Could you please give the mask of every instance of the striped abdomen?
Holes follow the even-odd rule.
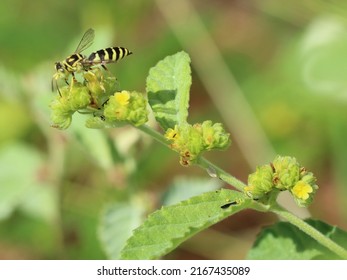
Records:
[[[110,47],[108,48],[102,49],[92,53],[91,54],[86,60],[85,62],[88,64],[92,65],[97,64],[105,64],[115,62],[122,58],[131,54],[133,53],[126,48],[120,47]]]

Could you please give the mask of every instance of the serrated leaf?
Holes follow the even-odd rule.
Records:
[[[151,214],[143,224],[135,230],[132,236],[127,242],[121,253],[121,259],[156,259],[166,254],[174,249],[183,242],[198,232],[214,224],[235,213],[248,207],[252,200],[248,198],[242,193],[225,189],[209,192],[192,198],[171,206],[167,206]],[[237,203],[229,207],[220,208],[228,202],[233,202],[237,200]]]
[[[247,257],[248,259],[283,260],[297,260],[320,259],[339,259],[339,257],[321,245],[315,240],[303,232],[293,225],[287,222],[280,222],[276,224],[264,229],[257,238],[253,247],[249,252]],[[307,222],[322,233],[340,245],[346,248],[347,246],[347,232],[344,231],[334,226],[329,225],[321,221],[308,219]]]
[[[188,54],[184,52],[180,52],[174,55],[169,56],[157,63],[157,65],[150,69],[146,82],[146,89],[148,96],[148,101],[154,113],[155,118],[163,129],[174,128],[174,126],[186,123],[188,115],[189,99],[189,94],[191,83],[191,79],[190,58]]]
[[[139,226],[142,220],[142,216],[144,211],[139,205],[126,202],[121,202],[112,204],[106,206],[102,214],[98,234],[103,248],[107,255],[109,259],[119,259],[121,250],[124,246],[127,239],[131,236],[132,230]]]

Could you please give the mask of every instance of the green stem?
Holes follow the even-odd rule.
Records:
[[[285,219],[291,223],[310,236],[322,245],[324,246],[337,255],[344,259],[347,259],[347,251],[342,247],[324,235],[316,229],[304,221],[280,206],[280,205],[276,204],[276,205],[270,207],[270,211]]]
[[[135,127],[139,129],[143,132],[149,135],[159,142],[165,146],[169,148],[169,143],[167,139],[161,134],[155,130],[150,127],[146,125],[142,125],[138,127]]]
[[[205,158],[203,157],[199,157],[197,163],[197,165],[205,169],[211,174],[211,173],[225,182],[230,185],[243,192],[243,190],[246,185],[235,177],[225,171],[212,163]]]

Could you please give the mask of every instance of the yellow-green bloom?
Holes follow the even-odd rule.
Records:
[[[123,106],[125,106],[129,104],[130,96],[129,92],[127,91],[121,91],[123,92],[118,92],[114,94],[116,102],[119,102],[117,103]]]
[[[129,123],[138,126],[143,124],[147,122],[148,120],[147,102],[143,95],[137,92],[121,91],[122,92],[117,92],[112,95],[107,102],[104,107],[104,111],[105,121],[117,126]]]
[[[186,123],[179,126],[177,125],[173,128],[168,128],[164,136],[171,142],[170,146],[173,150],[177,151],[180,155],[180,163],[185,166],[193,164],[197,159],[197,158],[202,152],[207,151],[214,149],[222,149],[227,147],[230,143],[229,134],[225,132],[221,124],[218,123],[214,124],[210,121],[206,121],[201,124],[199,123],[192,125]]]
[[[254,199],[260,199],[266,195],[265,199],[267,198],[271,199],[275,198],[280,191],[289,190],[297,204],[301,207],[307,207],[313,200],[315,193],[318,189],[316,183],[316,179],[311,172],[308,172],[304,167],[300,166],[295,158],[286,156],[277,156],[272,163],[258,167],[255,172],[249,175],[247,185],[244,189],[244,192],[250,197]]]
[[[304,183],[306,182],[299,180],[296,184],[292,189],[291,191],[295,197],[301,200],[307,200],[312,192],[313,192],[313,188],[307,183]]]
[[[179,138],[179,134],[177,126],[177,124],[174,129],[170,128],[167,130],[164,136],[169,140],[174,140]]]
[[[300,175],[300,179],[297,183],[291,190],[291,191],[296,202],[299,206],[304,207],[308,206],[313,200],[315,194],[318,189],[318,185],[316,183],[316,179],[313,174],[314,173],[303,170]]]

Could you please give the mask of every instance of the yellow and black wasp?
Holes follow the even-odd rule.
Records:
[[[70,73],[75,81],[75,77],[74,73],[76,73],[90,69],[92,66],[100,64],[105,70],[107,69],[105,65],[109,63],[115,62],[133,53],[126,48],[122,47],[111,47],[103,49],[97,51],[92,53],[87,57],[80,53],[92,45],[95,35],[94,29],[89,28],[84,34],[76,49],[74,53],[61,62],[56,62],[55,65],[56,72],[53,76],[52,83],[52,90],[53,88],[53,81],[55,80],[58,91],[60,95],[60,92],[57,83],[58,79],[64,79],[66,84]]]

